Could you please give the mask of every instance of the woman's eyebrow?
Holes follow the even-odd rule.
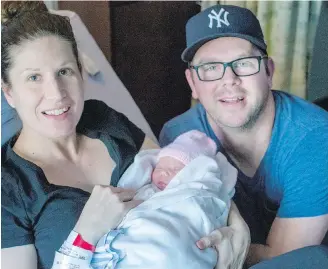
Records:
[[[23,73],[29,71],[35,72],[39,72],[42,70],[39,68],[30,68],[28,67],[24,69],[20,72]],[[59,67],[62,67],[69,64],[75,64],[75,61],[71,60],[67,60],[69,61],[65,61],[60,64]]]
[[[40,68],[26,68],[22,70],[21,73],[22,74],[28,71],[36,72],[40,72]]]
[[[62,62],[61,66],[68,64],[74,63],[73,64],[77,61],[71,60],[67,60],[63,62]]]

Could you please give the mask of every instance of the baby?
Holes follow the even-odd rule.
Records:
[[[156,157],[156,164],[151,174],[151,183],[145,185],[138,190],[134,199],[145,200],[149,198],[155,193],[159,191],[163,191],[175,176],[189,163],[194,159],[202,155],[214,158],[216,154],[216,145],[214,141],[203,133],[196,130],[194,130],[183,134],[176,138],[173,143],[161,149]],[[123,175],[118,186],[122,187],[127,181]],[[138,158],[134,161],[138,163]]]
[[[216,154],[216,146],[214,141],[199,131],[190,131],[181,135],[170,144],[162,149],[141,151],[135,158],[134,162],[121,177],[118,187],[138,189],[135,198],[146,201],[130,211],[115,230],[111,231],[98,242],[91,264],[91,268],[114,268],[171,269],[176,268],[201,269],[213,269],[217,261],[217,252],[211,248],[203,250],[198,249],[195,242],[204,236],[210,234],[213,230],[226,225],[231,199],[234,193],[234,186],[238,172],[232,167],[221,153]]]

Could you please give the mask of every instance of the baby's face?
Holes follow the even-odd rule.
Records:
[[[183,163],[176,159],[171,157],[162,157],[164,158],[160,158],[155,168],[152,173],[152,181],[160,190],[164,190],[165,188],[177,173],[185,167]]]

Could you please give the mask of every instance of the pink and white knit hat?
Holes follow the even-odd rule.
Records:
[[[192,130],[182,134],[175,139],[172,143],[161,149],[157,157],[158,160],[164,157],[172,157],[180,161],[185,165],[186,165],[198,156],[203,155],[214,157],[216,153],[217,148],[215,142],[210,138],[206,136],[206,134],[196,130]]]

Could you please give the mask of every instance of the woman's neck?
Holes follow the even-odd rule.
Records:
[[[29,129],[23,127],[23,128],[13,148],[14,151],[19,155],[28,159],[37,161],[46,162],[53,159],[60,160],[65,160],[75,162],[78,160],[79,152],[79,145],[80,137],[75,132],[65,137],[56,138],[56,139],[45,137],[41,135],[33,130]]]

